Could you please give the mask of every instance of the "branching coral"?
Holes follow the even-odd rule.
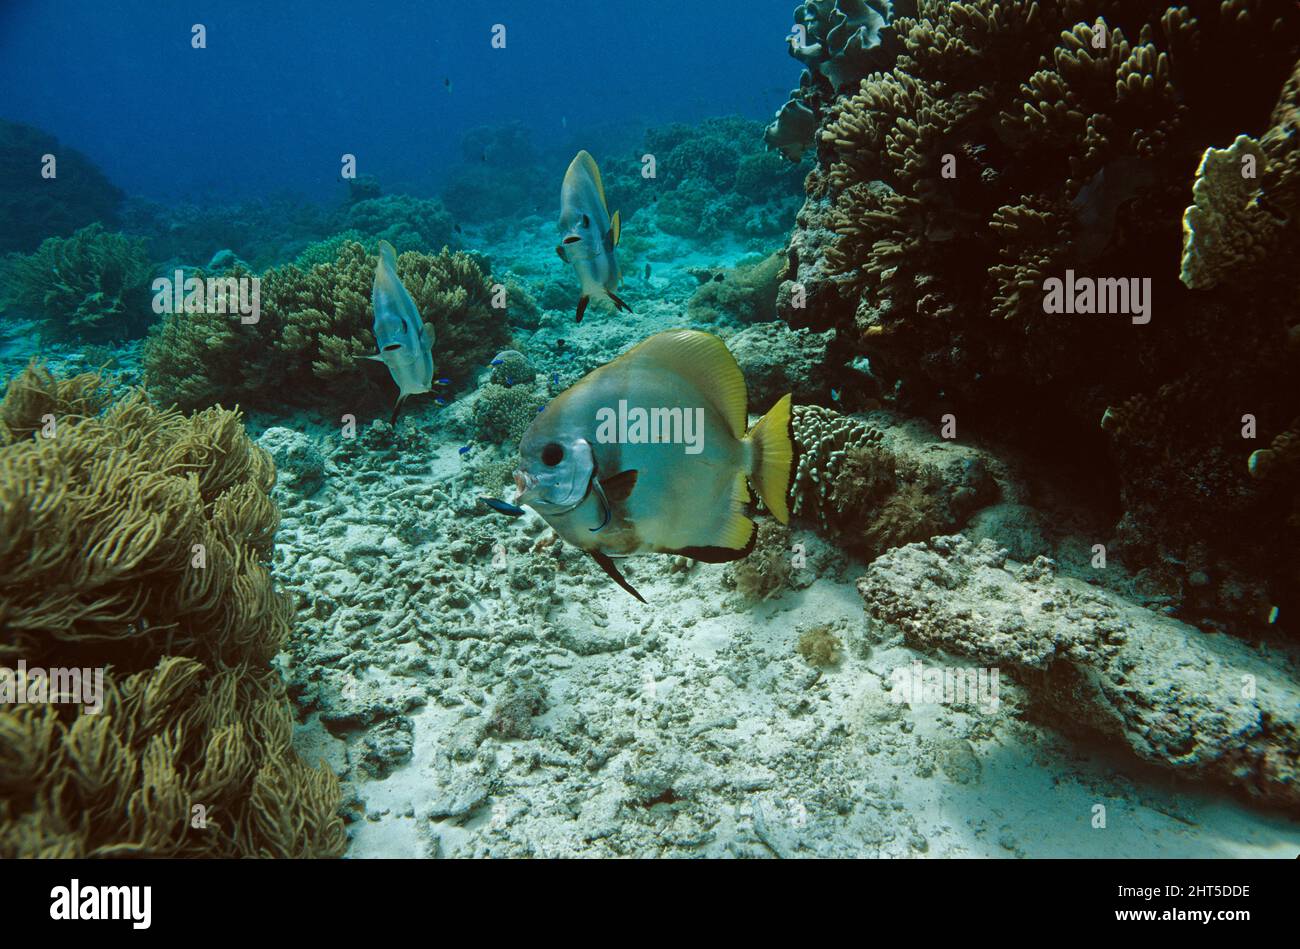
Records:
[[[149,288],[151,266],[142,241],[106,231],[96,222],[65,238],[47,238],[33,255],[9,261],[6,267],[6,309],[36,318],[47,336],[96,340],[121,340],[141,336],[153,318]]]
[[[291,717],[282,681],[270,662],[283,642],[290,612],[267,571],[278,513],[267,495],[275,472],[268,456],[249,441],[236,413],[214,408],[187,418],[174,410],[160,411],[138,389],[110,406],[93,375],[62,382],[31,368],[10,386],[1,410],[6,441],[0,452],[0,657],[8,667],[25,661],[29,680],[36,668],[102,669],[102,706],[32,703],[0,709],[0,854],[7,856],[340,856],[347,842],[337,811],[341,796],[333,774],[304,765],[290,749]]]
[[[144,359],[147,384],[163,399],[189,408],[225,401],[248,405],[303,405],[358,410],[368,391],[373,404],[391,398],[386,378],[365,374],[359,360],[376,351],[370,295],[376,258],[358,243],[346,242],[333,262],[304,269],[291,265],[270,270],[261,277],[261,316],[258,324],[242,324],[238,315],[200,313],[168,314],[146,344]],[[470,256],[445,250],[437,256],[406,252],[398,259],[398,274],[425,320],[433,324],[437,341],[433,355],[438,375],[461,383],[510,341],[504,312],[491,307],[491,281]]]
[[[808,309],[795,310],[793,289],[783,286],[777,304],[791,323],[838,330],[870,364],[903,405],[929,413],[938,407],[1038,446],[1045,434],[1095,459],[1096,423],[1108,408],[1127,421],[1109,429],[1126,517],[1125,544],[1155,559],[1190,563],[1194,544],[1209,540],[1223,571],[1272,573],[1287,544],[1227,540],[1278,516],[1277,497],[1247,479],[1240,445],[1240,416],[1249,412],[1274,431],[1298,411],[1291,387],[1300,319],[1294,287],[1297,196],[1294,69],[1300,54],[1300,8],[1245,0],[1205,0],[1084,3],[1080,0],[920,0],[917,16],[894,19],[905,50],[893,70],[872,76],[833,105],[819,134],[818,167],[808,176],[808,200],[788,253]],[[1105,316],[1047,311],[1048,280],[1067,280],[1144,286],[1152,324],[1132,325],[1129,311]],[[1239,177],[1248,157],[1258,167],[1255,180]],[[1241,529],[1218,532],[1225,519]]]

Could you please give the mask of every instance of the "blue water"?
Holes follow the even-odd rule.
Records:
[[[359,173],[376,175],[389,190],[431,191],[460,156],[461,136],[474,126],[520,120],[528,124],[538,149],[559,154],[601,138],[634,143],[644,126],[728,114],[767,119],[799,77],[799,67],[780,42],[791,22],[791,0],[758,0],[743,5],[662,0],[650,6],[631,0],[485,3],[225,0],[219,3],[167,3],[150,0],[8,0],[0,5],[0,117],[40,127],[82,151],[125,191],[157,200],[208,198],[239,199],[288,190],[320,201],[338,197],[341,154],[356,154]],[[191,48],[191,27],[198,22],[207,28],[207,49]],[[506,48],[492,49],[492,26],[506,26]]]

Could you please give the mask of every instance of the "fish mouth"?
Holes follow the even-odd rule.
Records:
[[[516,505],[523,498],[526,493],[536,486],[537,482],[537,478],[529,473],[521,469],[516,469],[513,473],[513,477],[517,492],[515,500]]]

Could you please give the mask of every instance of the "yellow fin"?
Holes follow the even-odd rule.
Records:
[[[587,171],[594,181],[603,206],[605,206],[606,200],[601,175],[598,167],[593,157],[585,149],[579,151],[574,160],[574,164],[581,164]]]
[[[745,505],[753,502],[753,496],[749,489],[746,473],[742,472],[737,475],[737,483],[734,496],[734,499],[737,505]]]
[[[793,471],[794,451],[792,436],[792,396],[788,394],[779,400],[754,426],[747,437],[752,447],[752,465],[750,477],[759,496],[778,521],[784,525],[789,519],[787,496]]]
[[[656,334],[628,351],[616,361],[650,361],[660,368],[674,372],[694,385],[726,422],[735,438],[744,438],[747,418],[747,392],[742,372],[723,341],[713,334],[692,330],[671,330]]]
[[[613,243],[616,247],[619,243],[621,234],[620,212],[616,210],[612,217],[611,224],[613,235]]]

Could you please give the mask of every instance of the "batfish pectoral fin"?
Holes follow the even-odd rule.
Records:
[[[579,323],[582,321],[585,310],[589,302],[590,296],[584,295],[579,298],[576,313],[576,322]]]
[[[632,469],[621,472],[607,479],[600,479],[606,498],[611,505],[626,502],[636,484],[638,474],[637,470]]]
[[[646,601],[632,585],[622,575],[613,561],[608,555],[598,551],[588,551],[592,557],[606,573],[612,579],[622,588],[644,604]]]

